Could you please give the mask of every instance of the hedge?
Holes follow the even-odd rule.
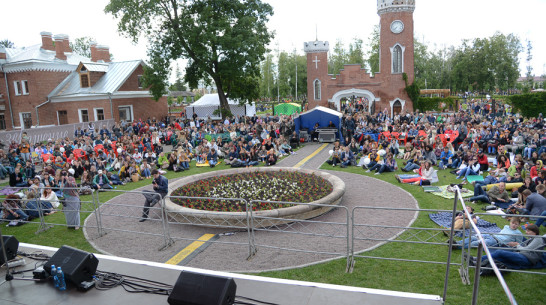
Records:
[[[433,111],[439,111],[449,107],[450,105],[454,107],[455,106],[455,102],[454,98],[450,97],[443,98],[439,97],[419,97],[415,103],[414,101],[413,109],[419,109],[420,112]]]
[[[539,113],[546,114],[546,92],[537,92],[535,93],[530,93],[518,95],[513,95],[508,97],[508,99],[512,105],[514,112],[520,112],[522,116],[527,117],[537,117]]]

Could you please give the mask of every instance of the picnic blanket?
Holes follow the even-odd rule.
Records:
[[[451,227],[452,213],[450,212],[441,212],[429,214],[430,219],[434,222],[440,226],[447,228]],[[477,219],[477,227],[481,233],[498,233],[502,230],[494,223],[491,223],[487,221],[482,219]],[[468,236],[470,234],[470,230],[466,228],[465,232],[465,236]],[[456,232],[455,236],[462,236],[462,231],[460,232]]]
[[[1,189],[0,190],[0,195],[4,195],[5,196],[10,195],[16,193],[22,189],[20,188],[15,188],[5,187]]]
[[[469,175],[467,178],[468,183],[471,183],[475,181],[484,181],[484,177],[480,175]]]
[[[438,192],[431,192],[431,194],[442,197],[443,198],[450,199],[454,199],[455,197],[455,193],[449,192],[447,191],[447,187],[450,185],[445,185],[443,186],[439,186],[437,187],[441,190]],[[465,197],[469,197],[473,196],[473,192],[463,188],[463,190],[461,194],[463,198]]]

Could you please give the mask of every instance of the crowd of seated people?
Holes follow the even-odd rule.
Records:
[[[422,185],[429,184],[434,173],[431,169],[451,172],[465,183],[470,176],[485,175],[485,184],[478,185],[475,201],[505,203],[517,212],[540,216],[544,212],[541,201],[526,192],[537,193],[546,178],[546,137],[542,115],[532,118],[526,118],[506,113],[494,115],[479,101],[471,101],[464,110],[452,113],[401,113],[391,117],[387,110],[372,114],[357,109],[348,104],[344,105],[342,122],[340,127],[343,138],[336,142],[329,164],[342,167],[360,166],[365,170],[378,174],[398,171],[397,159],[402,159],[401,172],[416,171],[416,176],[403,177],[400,181]],[[231,117],[219,122],[204,119],[124,122],[114,124],[111,128],[91,126],[75,131],[74,138],[54,139],[34,144],[23,134],[20,143],[10,143],[6,153],[0,150],[0,178],[9,176],[9,185],[16,187],[30,187],[35,177],[54,190],[59,188],[61,170],[73,169],[81,184],[98,190],[147,178],[154,167],[166,171],[186,171],[192,166],[215,166],[221,162],[233,167],[268,166],[276,164],[282,156],[292,154],[300,141],[291,116],[260,117]],[[43,169],[37,173],[34,158],[43,161]],[[163,145],[172,145],[172,153],[163,152]]]

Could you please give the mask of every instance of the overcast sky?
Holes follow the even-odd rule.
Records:
[[[546,10],[546,0],[450,0],[416,0],[416,9],[414,14],[415,36],[432,48],[440,48],[459,45],[462,39],[469,39],[490,37],[497,31],[507,34],[515,33],[525,47],[527,39],[531,41],[533,46],[533,74],[540,75],[546,73],[546,41],[544,33],[543,15]],[[3,1],[0,39],[8,39],[14,42],[17,47],[29,46],[41,43],[40,32],[47,31],[57,34],[67,34],[72,42],[76,37],[89,36],[94,37],[98,44],[108,45],[116,60],[146,59],[146,41],[142,41],[137,45],[133,45],[129,39],[120,36],[117,31],[117,21],[103,11],[109,0],[84,1],[80,0],[30,0],[28,1]],[[270,47],[275,50],[277,42],[281,50],[294,51],[303,54],[303,42],[314,40],[318,32],[318,39],[329,41],[332,48],[338,38],[347,46],[354,37],[362,38],[366,44],[374,25],[379,23],[376,0],[264,0],[272,5],[275,12],[268,27],[276,32],[276,36]],[[520,71],[523,76],[526,72],[526,56],[522,53],[520,57]]]

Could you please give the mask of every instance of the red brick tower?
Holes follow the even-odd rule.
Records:
[[[322,106],[327,107],[328,103],[328,98],[326,90],[327,82],[329,77],[328,74],[328,59],[329,43],[326,41],[320,41],[315,41],[304,43],[304,50],[307,55],[307,85],[308,109],[312,109],[318,106]]]
[[[380,71],[385,81],[389,81],[392,76],[397,78],[396,74],[406,73],[408,76],[408,81],[411,85],[414,79],[414,34],[413,13],[415,9],[415,0],[377,0],[377,8],[380,19]]]

